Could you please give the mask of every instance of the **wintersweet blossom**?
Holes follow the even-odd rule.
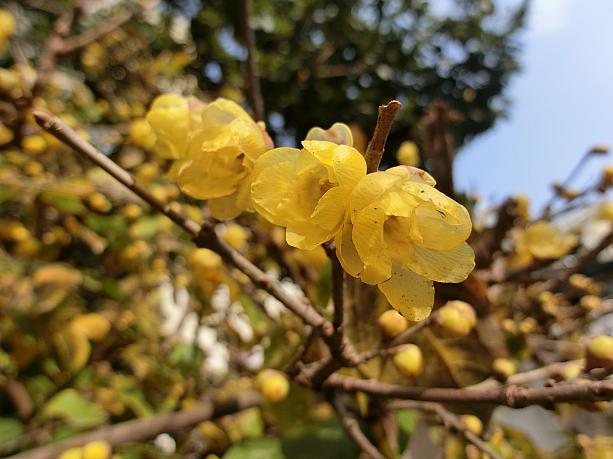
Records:
[[[208,200],[209,209],[213,217],[223,220],[234,218],[244,211],[252,211],[250,191],[251,174],[255,160],[268,149],[272,147],[272,143],[262,126],[257,123],[237,104],[229,100],[220,98],[207,105],[175,95],[164,95],[156,98],[146,118],[158,138],[153,150],[161,157],[175,160],[168,177],[175,179],[184,193],[196,199]]]
[[[398,166],[385,171],[372,173],[361,179],[352,191],[350,199],[350,211],[335,239],[337,254],[342,265],[348,273],[368,284],[377,285],[393,307],[410,320],[422,320],[428,316],[432,308],[434,296],[433,281],[444,282],[462,282],[474,268],[474,252],[465,241],[471,233],[472,227],[470,216],[464,207],[434,188],[435,182],[431,176],[420,169],[404,166]]]
[[[514,253],[507,260],[507,265],[512,269],[520,269],[532,263],[534,259],[556,259],[566,255],[569,251],[577,242],[577,236],[570,234],[562,234],[559,228],[546,221],[540,221],[530,225],[524,230],[517,231],[513,236],[515,247]]]
[[[324,140],[306,140],[302,142],[303,149],[289,148],[277,148],[262,155],[255,163],[251,193],[255,210],[272,223],[286,228],[286,239],[289,245],[302,249],[312,249],[332,238],[341,227],[347,212],[351,192],[356,185],[366,174],[366,164],[362,155],[353,147]],[[318,136],[323,133],[316,131]]]

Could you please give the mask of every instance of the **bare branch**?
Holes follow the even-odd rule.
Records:
[[[433,412],[437,414],[444,424],[450,426],[462,434],[466,440],[475,445],[478,449],[487,454],[494,459],[503,459],[489,445],[476,435],[465,427],[459,417],[446,409],[441,405],[437,403],[425,402],[405,401],[403,400],[390,403],[390,408],[395,409],[415,409]]]
[[[484,390],[444,388],[409,387],[400,385],[383,383],[373,380],[362,379],[334,374],[327,379],[323,386],[350,392],[362,392],[385,397],[424,401],[443,402],[490,403],[517,408],[532,405],[545,405],[551,403],[586,401],[611,400],[613,396],[613,381],[602,381],[585,384],[576,384],[564,383],[552,387],[526,388],[513,385]]]
[[[379,106],[377,123],[372,138],[369,143],[365,154],[365,158],[367,166],[367,172],[369,173],[377,171],[384,151],[385,145],[395,117],[401,107],[401,103],[396,100],[391,100],[388,104]]]
[[[336,393],[334,396],[333,403],[336,411],[343,426],[349,435],[368,457],[374,459],[385,459],[385,458],[366,436],[361,430],[357,420],[350,414],[340,398],[340,394]]]
[[[206,247],[216,252],[227,262],[241,270],[257,286],[265,290],[280,301],[290,310],[303,319],[304,322],[316,328],[320,328],[323,336],[331,336],[333,332],[333,327],[307,300],[303,300],[292,295],[282,286],[280,282],[268,275],[252,263],[244,256],[230,247],[217,235],[214,225],[206,223],[201,226],[177,212],[172,204],[164,204],[145,189],[136,183],[135,179],[125,170],[90,144],[78,136],[76,132],[59,119],[39,110],[35,110],[34,116],[38,124],[48,132],[76,151],[91,160],[161,213],[165,215],[192,236],[199,247]]]
[[[256,59],[256,48],[255,35],[250,23],[250,19],[252,15],[252,0],[242,0],[243,26],[247,51],[246,73],[247,75],[247,92],[252,109],[256,120],[261,121],[265,121],[265,110],[258,74]]]
[[[93,441],[104,440],[113,447],[129,442],[144,441],[165,432],[179,432],[206,420],[217,418],[231,414],[259,405],[260,401],[259,394],[252,392],[244,392],[239,394],[233,399],[222,401],[204,402],[192,408],[172,413],[164,414],[152,417],[124,422],[110,426],[106,426],[94,431],[82,434],[54,444],[48,445],[26,452],[11,456],[7,459],[54,459],[62,452],[69,448],[81,446]]]

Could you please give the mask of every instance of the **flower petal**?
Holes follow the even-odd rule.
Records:
[[[354,277],[358,277],[363,268],[363,264],[358,254],[352,239],[352,234],[353,226],[350,221],[346,221],[337,233],[335,238],[336,254],[344,270]]]
[[[407,251],[402,257],[401,262],[403,266],[426,278],[439,282],[461,282],[466,279],[475,266],[473,249],[466,243],[462,243],[452,250],[436,250],[417,245],[412,246],[413,251]]]
[[[391,278],[383,283],[379,284],[379,288],[393,307],[408,320],[413,321],[421,321],[428,317],[431,311],[434,300],[434,290],[432,281],[416,274],[413,272],[395,265],[393,269]]]

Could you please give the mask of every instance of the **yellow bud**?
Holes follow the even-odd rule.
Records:
[[[401,348],[401,350],[393,357],[393,361],[399,372],[408,377],[413,377],[422,373],[424,365],[422,352],[418,346],[414,344],[407,344]]]
[[[611,221],[613,222],[613,202],[603,202],[599,207],[597,215],[597,218],[604,220]]]
[[[89,205],[93,210],[98,212],[105,213],[111,210],[112,206],[111,202],[102,194],[98,192],[95,192],[88,197],[87,201]]]
[[[602,299],[599,297],[595,295],[586,295],[580,298],[580,306],[587,310],[592,310],[599,309],[602,305]]]
[[[249,237],[249,233],[247,229],[240,225],[235,223],[230,223],[225,226],[222,237],[225,242],[233,248],[238,250],[243,248],[245,244]]]
[[[590,152],[593,154],[606,154],[609,152],[610,148],[609,146],[600,144],[601,145],[596,145],[591,148]]]
[[[14,241],[17,242],[26,240],[30,237],[30,233],[28,229],[21,223],[16,221],[8,220],[0,220],[0,240]]]
[[[388,338],[394,338],[398,336],[405,331],[408,327],[408,321],[399,313],[395,309],[391,309],[384,312],[379,316],[378,321],[379,326],[383,334]]]
[[[270,402],[279,402],[287,397],[289,390],[289,383],[286,375],[278,370],[267,369],[260,372],[257,377],[256,383],[263,397]]]
[[[529,318],[526,318],[520,322],[519,327],[520,332],[526,335],[533,333],[536,329],[538,324],[537,323],[535,319],[531,317],[527,317]]]
[[[461,301],[450,301],[438,311],[435,317],[435,321],[443,330],[448,336],[458,338],[468,335],[476,323],[476,316],[472,307],[468,303]]]
[[[13,15],[8,11],[0,8],[0,37],[7,38],[14,34],[16,30],[16,21]]]
[[[417,146],[414,142],[410,141],[404,141],[400,146],[397,153],[397,159],[398,163],[402,165],[413,166],[418,166],[420,162],[420,157],[419,150]]]
[[[122,213],[125,218],[129,220],[135,220],[141,216],[142,214],[142,210],[140,206],[134,203],[129,203],[131,204],[127,204],[122,210]]]
[[[136,145],[144,149],[148,149],[152,148],[156,141],[156,136],[148,122],[143,118],[132,120],[129,129],[129,137],[132,142]]]
[[[0,121],[0,145],[3,145],[8,143],[12,141],[14,136],[12,131],[3,124]]]
[[[483,425],[481,420],[477,416],[471,415],[462,415],[460,419],[465,429],[469,431],[478,436],[483,432]]]
[[[576,378],[582,373],[583,367],[581,364],[576,363],[572,363],[565,366],[563,370],[561,375],[564,380],[571,380]]]
[[[111,455],[111,448],[109,444],[105,441],[95,441],[89,443],[84,446],[83,451],[83,459],[109,459]]]
[[[23,149],[27,152],[34,154],[39,154],[43,152],[47,149],[47,143],[44,138],[40,135],[30,135],[23,138],[21,144]]]
[[[608,370],[613,370],[613,337],[604,335],[603,335],[592,338],[586,345],[586,369],[590,370],[594,368],[604,368]]]
[[[495,374],[502,379],[506,379],[512,375],[516,373],[516,365],[510,360],[506,358],[498,358],[493,361],[492,368]]]
[[[76,448],[71,448],[65,451],[59,455],[57,459],[83,459],[83,448],[75,447]]]

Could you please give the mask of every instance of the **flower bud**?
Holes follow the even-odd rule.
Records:
[[[457,300],[449,302],[438,311],[435,317],[435,321],[448,336],[456,338],[463,337],[469,334],[472,329],[476,324],[476,315],[471,305],[465,302]]]
[[[481,420],[477,416],[471,415],[464,415],[460,417],[462,424],[466,430],[478,436],[483,432],[483,425]]]
[[[105,441],[94,441],[85,445],[83,449],[83,459],[109,459],[111,455],[111,448],[109,444]]]
[[[397,152],[397,159],[398,163],[402,165],[413,166],[418,166],[420,162],[420,157],[419,150],[417,146],[414,142],[408,141],[404,141],[400,146]]]
[[[586,369],[589,370],[596,368],[603,368],[610,371],[613,370],[613,337],[602,335],[593,338],[586,344]]]
[[[504,358],[498,358],[494,360],[492,365],[492,369],[495,375],[501,379],[505,380],[517,372],[516,366],[510,359]]]
[[[407,344],[401,348],[401,350],[393,357],[393,361],[400,373],[407,377],[413,377],[422,373],[424,364],[422,352],[418,346],[413,344]]]
[[[391,309],[382,313],[379,318],[378,321],[379,326],[383,334],[388,338],[392,339],[398,336],[405,331],[408,327],[408,321],[399,313],[395,309]]]
[[[589,311],[593,310],[598,309],[602,306],[602,299],[595,295],[586,295],[580,298],[580,303],[581,307]]]
[[[77,447],[73,448],[71,448],[65,451],[58,456],[57,459],[83,459],[83,448]]]
[[[270,402],[279,402],[287,397],[289,390],[289,383],[286,375],[280,371],[269,369],[265,369],[259,373],[256,379],[256,383],[263,397]]]

